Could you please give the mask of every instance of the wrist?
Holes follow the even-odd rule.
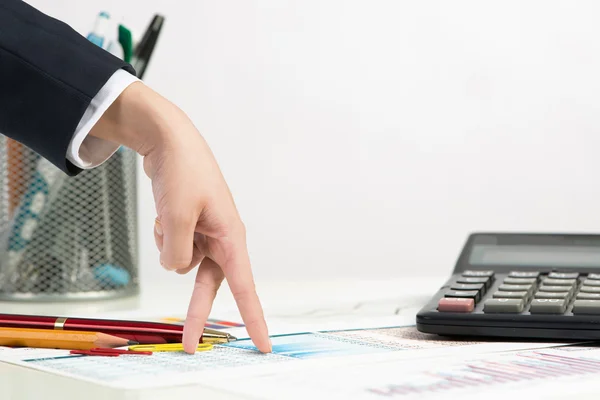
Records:
[[[128,86],[106,111],[91,130],[90,135],[122,145],[131,149],[144,156],[151,152],[155,147],[162,146],[167,137],[165,128],[168,122],[169,114],[176,113],[176,107],[141,82],[135,82]]]

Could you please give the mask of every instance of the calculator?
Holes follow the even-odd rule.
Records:
[[[484,233],[470,234],[457,260],[452,275],[416,316],[416,327],[420,332],[449,336],[467,336],[572,340],[589,340],[600,339],[600,235],[588,234],[516,233]]]

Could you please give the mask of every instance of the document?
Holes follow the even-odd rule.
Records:
[[[182,352],[172,353],[155,353],[149,356],[135,355],[122,355],[118,357],[104,357],[73,355],[63,350],[27,349],[16,349],[0,348],[0,361],[7,362],[116,388],[130,389],[193,384],[200,382],[211,382],[217,389],[220,381],[226,387],[231,386],[231,376],[235,375],[237,383],[247,379],[249,383],[256,378],[278,380],[312,377],[313,372],[323,367],[343,371],[349,367],[372,366],[377,368],[390,362],[413,366],[413,360],[422,360],[446,355],[459,356],[556,346],[550,343],[524,343],[514,342],[504,343],[463,340],[444,340],[438,336],[419,333],[413,325],[378,329],[340,330],[272,335],[273,353],[267,354],[259,353],[248,338],[221,345],[215,346],[213,350],[189,355]],[[373,388],[380,388],[381,381],[371,383]],[[341,374],[337,379],[344,379]]]
[[[473,356],[416,360],[407,363],[401,359],[382,361],[368,365],[350,365],[339,368],[316,367],[301,374],[288,374],[276,373],[237,380],[234,390],[249,396],[257,396],[263,399],[297,399],[316,398],[366,400],[389,399],[416,400],[459,399],[464,400],[488,398],[501,398],[562,399],[567,398],[596,399],[598,395],[598,381],[600,377],[600,349],[596,347],[572,346],[526,350]],[[216,387],[225,387],[223,382],[211,383]]]

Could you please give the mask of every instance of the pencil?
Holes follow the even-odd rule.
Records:
[[[76,350],[88,350],[94,348],[112,348],[139,344],[138,342],[102,333],[94,332],[54,330],[19,328],[0,328],[0,346],[17,347],[46,348]]]

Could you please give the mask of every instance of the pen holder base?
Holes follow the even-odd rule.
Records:
[[[75,177],[68,176],[32,151],[12,140],[0,135],[0,231],[0,299],[19,301],[54,301],[111,299],[138,294],[137,195],[137,153],[122,147],[104,164],[96,168],[83,171]]]

